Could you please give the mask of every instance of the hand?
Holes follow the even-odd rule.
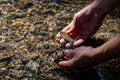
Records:
[[[76,46],[80,44],[93,35],[97,30],[100,26],[103,18],[102,16],[99,16],[99,13],[98,15],[94,8],[94,4],[92,4],[88,6],[83,9],[77,13],[75,15],[71,23],[61,31],[68,33],[74,40],[74,45]],[[60,42],[61,43],[65,44],[65,43],[68,42],[63,39],[61,39]],[[58,33],[56,37],[61,38],[61,37],[60,33]],[[66,44],[67,45],[65,46],[70,46],[70,44]]]
[[[58,65],[64,68],[66,68],[70,69],[74,71],[80,71],[86,68],[91,67],[95,65],[99,65],[98,64],[109,60],[112,59],[120,57],[120,34],[117,34],[117,35],[105,43],[100,46],[99,46],[95,48],[87,46],[83,46],[76,48],[72,50],[69,50],[65,51],[65,56],[66,54],[65,58],[59,61],[58,60]]]
[[[65,52],[66,56],[66,61],[65,59],[61,61],[58,62],[58,65],[64,68],[66,68],[70,69],[74,71],[81,71],[82,69],[90,67],[94,65],[99,62],[100,60],[101,59],[97,58],[101,56],[97,56],[96,57],[97,53],[98,55],[100,50],[96,48],[82,46],[78,48],[73,49],[75,50],[69,50],[68,52],[68,50]],[[96,62],[97,60],[98,62]]]

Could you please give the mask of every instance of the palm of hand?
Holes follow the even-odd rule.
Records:
[[[74,50],[68,51],[66,53],[66,58],[67,56],[68,60],[63,60],[58,63],[61,67],[70,68],[72,70],[81,70],[83,68],[92,66],[92,64],[91,64],[94,58],[94,53],[93,55],[94,51],[93,52],[94,48],[90,47],[80,46],[82,47],[76,48]]]

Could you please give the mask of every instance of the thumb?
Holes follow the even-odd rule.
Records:
[[[60,61],[58,64],[60,65],[58,66],[65,67],[70,67],[68,68],[72,67],[72,66],[74,63],[74,56],[72,59],[64,61]]]

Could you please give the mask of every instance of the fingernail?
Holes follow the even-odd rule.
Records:
[[[70,48],[71,44],[69,43],[67,43],[66,46],[68,48]]]
[[[66,43],[64,39],[61,39],[60,42],[61,44],[65,44]]]
[[[59,33],[55,36],[58,38],[62,37],[61,36]]]

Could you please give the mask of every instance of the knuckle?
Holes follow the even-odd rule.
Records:
[[[77,12],[74,16],[74,18],[78,18],[79,14]]]

